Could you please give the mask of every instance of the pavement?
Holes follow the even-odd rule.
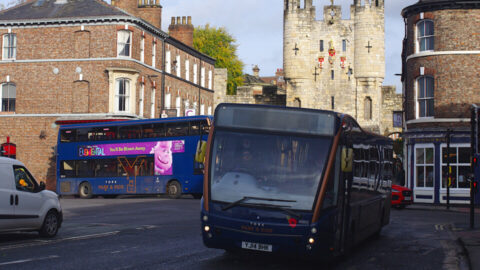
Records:
[[[462,248],[469,263],[469,269],[474,270],[480,270],[480,207],[477,206],[474,210],[474,220],[475,220],[473,228],[470,228],[470,219],[468,219],[468,223],[456,224],[451,224],[450,228],[454,237]],[[417,204],[407,205],[407,209],[414,210],[444,211],[461,212],[469,216],[470,210],[469,206],[463,205],[454,205],[447,209],[446,205]]]

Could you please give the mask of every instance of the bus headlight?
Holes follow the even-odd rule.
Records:
[[[317,229],[314,227],[311,228],[311,233],[314,234],[318,233],[317,232]]]
[[[210,231],[210,227],[207,225],[208,226],[204,226],[204,230],[205,232],[209,232]]]
[[[308,241],[310,244],[314,244],[315,240],[314,238],[309,238]]]
[[[207,222],[208,220],[208,216],[206,215],[204,215],[203,218],[202,218],[204,222]]]

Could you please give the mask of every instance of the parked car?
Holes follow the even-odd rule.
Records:
[[[0,157],[0,232],[27,231],[38,231],[42,237],[54,237],[61,226],[63,218],[61,206],[57,194],[51,191],[45,190],[45,182],[38,183],[27,169],[24,164],[17,160],[9,158]]]
[[[413,191],[410,189],[406,187],[398,185],[392,185],[392,193],[391,204],[393,207],[402,208],[413,203]]]

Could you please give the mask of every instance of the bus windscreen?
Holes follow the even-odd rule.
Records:
[[[287,208],[295,210],[312,210],[315,198],[333,138],[319,138],[295,136],[252,133],[242,133],[217,130],[212,151],[211,182],[211,199],[215,201],[229,203],[252,197],[262,198],[262,201],[249,200],[246,204],[260,204]]]

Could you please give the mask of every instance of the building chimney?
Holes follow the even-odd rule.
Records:
[[[194,25],[193,27],[191,16],[185,17],[187,16],[182,17],[178,16],[175,21],[175,17],[172,17],[171,23],[168,29],[169,31],[169,35],[174,38],[191,47],[193,47],[193,39]]]
[[[156,27],[156,28],[161,29],[161,21],[162,7],[160,4],[160,0],[112,0],[111,5],[121,9],[131,14],[136,17],[144,20]]]
[[[257,78],[259,78],[259,73],[260,69],[259,69],[258,65],[255,65],[253,68],[253,76]]]

